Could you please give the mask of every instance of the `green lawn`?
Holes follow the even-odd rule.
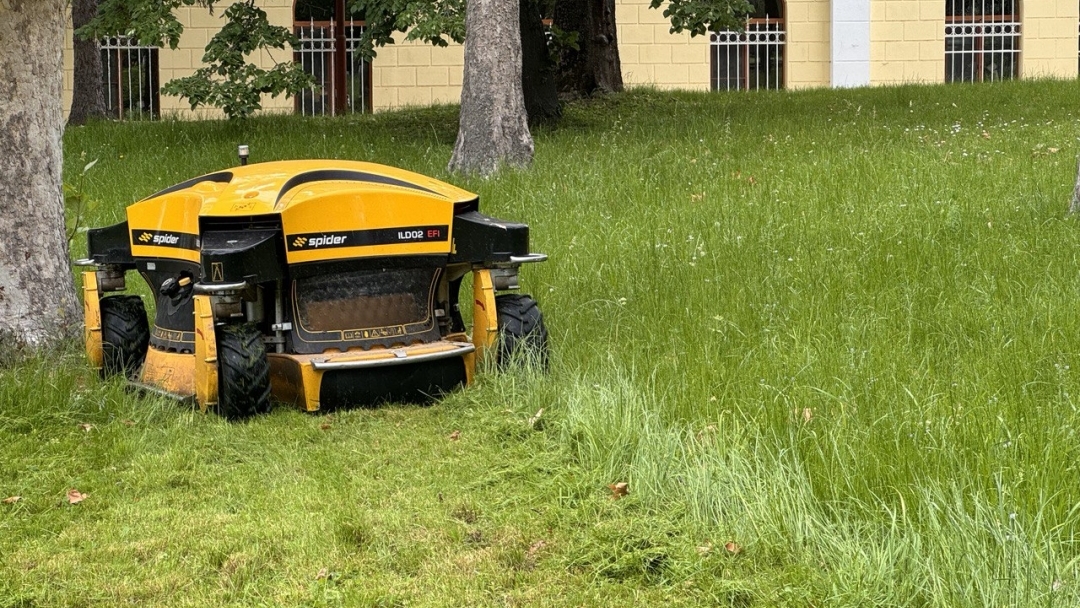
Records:
[[[551,374],[484,372],[475,386],[430,407],[394,406],[313,417],[279,405],[271,415],[234,425],[165,400],[130,394],[86,370],[78,348],[0,371],[0,497],[22,497],[0,507],[0,607],[61,605],[320,606],[1074,606],[1080,603],[1080,372],[1080,222],[1065,215],[1080,152],[1079,82],[1026,81],[985,85],[709,95],[639,91],[571,106],[560,128],[537,132],[534,167],[483,181],[445,175],[457,123],[453,106],[335,119],[264,118],[240,122],[94,124],[65,134],[71,224],[100,225],[120,220],[125,205],[162,187],[234,164],[236,144],[248,143],[254,160],[324,157],[372,160],[430,174],[480,193],[483,212],[531,224],[533,247],[552,259],[524,269],[522,283],[544,309],[554,348]],[[613,501],[609,483],[629,482],[628,496]],[[69,488],[90,496],[68,505]]]

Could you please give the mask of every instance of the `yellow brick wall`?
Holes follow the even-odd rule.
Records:
[[[1076,78],[1078,70],[1078,22],[1080,18],[1080,5],[1074,0],[1029,0],[1022,3],[1021,76],[1025,78],[1041,77]]]
[[[651,9],[644,0],[616,0],[616,18],[624,82],[627,86],[644,85],[673,89],[708,90],[710,86],[710,45],[708,36],[691,37],[688,33],[670,34],[670,22],[661,9]],[[785,87],[792,88],[827,86],[829,82],[829,4],[827,0],[789,0],[786,4],[785,21],[787,30]]]
[[[671,22],[663,15],[663,9],[650,9],[647,0],[616,0],[616,19],[620,58],[625,86],[646,85],[667,89],[708,90],[710,85],[709,62],[709,36],[691,37],[688,33],[674,34],[670,33]]]
[[[871,82],[876,85],[918,82],[943,82],[945,66],[944,53],[945,47],[944,36],[945,0],[873,0],[871,4]]]
[[[830,85],[830,23],[829,2],[825,0],[788,0],[785,4],[785,25],[787,32],[785,55],[785,87],[792,89],[823,87]]]
[[[404,35],[398,34],[395,38],[395,43],[376,49],[377,55],[372,62],[372,104],[375,111],[397,107],[459,102],[463,78],[464,46],[453,44],[447,47],[437,47],[423,42],[405,41]]]

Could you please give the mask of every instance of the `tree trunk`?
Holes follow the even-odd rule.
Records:
[[[623,84],[617,40],[615,13],[615,0],[556,0],[554,19],[554,25],[566,32],[578,32],[578,50],[564,49],[558,69],[558,88],[560,92],[572,97],[588,96],[597,93],[617,92],[623,90]]]
[[[1074,188],[1071,201],[1069,207],[1069,213],[1075,213],[1080,212],[1080,160],[1078,160],[1078,165],[1076,182]]]
[[[543,124],[555,123],[561,116],[561,110],[555,78],[555,65],[550,56],[539,0],[520,0],[520,26],[522,46],[522,90],[530,127]]]
[[[99,43],[96,39],[84,40],[75,34],[73,42],[74,76],[72,101],[68,121],[68,125],[83,125],[89,119],[105,118],[106,114]],[[73,26],[76,30],[89,22],[97,11],[99,0],[72,0],[72,16]]]
[[[0,232],[6,236],[0,240],[0,352],[6,356],[15,345],[41,346],[55,338],[71,334],[81,321],[68,256],[62,189],[62,50],[64,46],[66,0],[0,0],[0,100],[0,148],[4,151],[0,158]]]
[[[469,0],[466,11],[465,62],[458,136],[447,170],[490,175],[503,165],[526,166],[532,161],[533,141],[528,126],[521,85],[522,62],[518,3],[505,0]]]

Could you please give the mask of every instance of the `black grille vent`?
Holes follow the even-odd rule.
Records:
[[[212,231],[278,230],[281,228],[281,220],[278,214],[272,215],[244,216],[220,216],[200,218],[201,233]]]

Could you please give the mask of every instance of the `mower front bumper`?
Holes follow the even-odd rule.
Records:
[[[349,405],[397,401],[426,402],[460,386],[471,383],[475,364],[475,348],[471,342],[443,341],[396,348],[311,355],[268,353],[272,395],[279,401],[294,404],[308,411],[326,410]]]

